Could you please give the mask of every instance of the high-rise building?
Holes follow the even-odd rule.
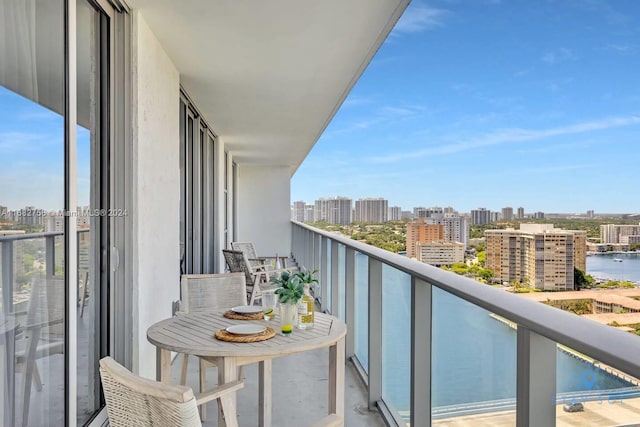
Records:
[[[379,223],[383,223],[388,221],[388,201],[383,198],[367,198],[355,200],[355,210],[354,221],[358,222]]]
[[[404,220],[409,220],[413,218],[413,213],[410,211],[401,211],[401,219]]]
[[[351,224],[352,204],[352,199],[345,197],[337,196],[333,198],[322,198],[315,201],[315,207],[316,221],[326,221],[332,224]]]
[[[307,204],[305,207],[305,214],[304,219],[305,217],[305,222],[314,222],[316,221],[315,217],[315,206],[311,204]]]
[[[556,229],[552,224],[521,224],[520,229],[492,230],[485,231],[486,243],[486,266],[494,272],[494,276],[504,282],[517,281],[540,290],[574,290],[574,267],[584,271],[586,267],[586,231]]]
[[[304,222],[305,220],[306,203],[303,201],[293,201],[292,219],[299,222]]]
[[[640,225],[624,225],[606,224],[600,226],[600,241],[604,244],[627,244],[634,242],[629,240],[631,236],[640,236]]]
[[[417,258],[416,244],[419,242],[425,242],[442,241],[444,238],[443,226],[440,224],[426,223],[426,218],[419,218],[407,224],[406,245],[407,257],[412,258]]]
[[[544,219],[545,217],[545,216],[544,212],[538,211],[534,213],[533,216],[534,219]]]
[[[433,242],[418,242],[415,244],[416,250],[416,257],[418,261],[439,267],[443,265],[451,266],[453,263],[464,262],[465,248],[465,244],[458,242],[435,241]]]
[[[587,218],[593,218],[595,217],[595,213],[594,210],[587,210],[586,214]]]
[[[425,207],[414,207],[413,210],[413,218],[416,218],[427,217],[427,208]]]
[[[0,220],[4,220],[8,219],[8,208],[5,206],[0,206]]]
[[[491,211],[484,208],[479,208],[475,210],[471,210],[471,215],[472,225],[483,225],[488,224],[492,222]]]
[[[517,218],[519,219],[523,219],[525,216],[524,212],[524,208],[522,207],[518,207],[517,212]]]
[[[502,220],[506,221],[510,221],[513,220],[513,208],[511,207],[506,207],[502,208]]]
[[[401,207],[399,206],[390,206],[388,209],[388,220],[391,221],[397,221],[402,219],[401,212]]]

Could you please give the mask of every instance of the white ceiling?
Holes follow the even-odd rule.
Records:
[[[252,163],[290,166],[292,175],[320,136],[373,56],[411,0],[127,0],[130,6],[139,10],[180,72],[182,85],[214,131],[223,141],[238,163]]]

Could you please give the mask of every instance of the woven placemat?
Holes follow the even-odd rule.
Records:
[[[250,335],[240,335],[232,334],[223,329],[218,330],[214,335],[215,338],[219,340],[231,342],[237,342],[246,343],[257,342],[267,340],[275,336],[276,334],[275,330],[267,326],[266,330],[258,334]]]
[[[263,320],[264,316],[263,311],[261,311],[254,313],[246,313],[248,314],[239,313],[229,310],[222,315],[226,318],[237,320]]]

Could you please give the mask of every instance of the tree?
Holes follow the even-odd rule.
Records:
[[[575,288],[579,290],[588,288],[592,288],[594,284],[594,280],[591,276],[586,274],[583,270],[574,267],[574,284]]]

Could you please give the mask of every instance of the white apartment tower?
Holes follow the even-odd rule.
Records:
[[[299,222],[303,222],[305,221],[305,217],[306,203],[303,201],[296,201],[293,203],[292,218],[292,219]]]
[[[355,212],[354,219],[356,222],[383,223],[388,221],[388,200],[381,198],[366,198],[356,200],[355,205]]]
[[[513,208],[511,207],[505,207],[503,208],[502,209],[502,220],[509,221],[513,220],[514,215],[513,214]]]
[[[475,210],[471,210],[471,215],[472,225],[482,225],[489,224],[492,219],[491,215],[491,211],[484,208],[479,208]]]
[[[401,207],[399,206],[390,206],[388,209],[388,220],[391,221],[397,221],[402,219],[402,214]]]
[[[316,221],[326,221],[332,224],[351,224],[352,199],[345,197],[337,196],[333,198],[322,198],[315,201],[315,205]]]

